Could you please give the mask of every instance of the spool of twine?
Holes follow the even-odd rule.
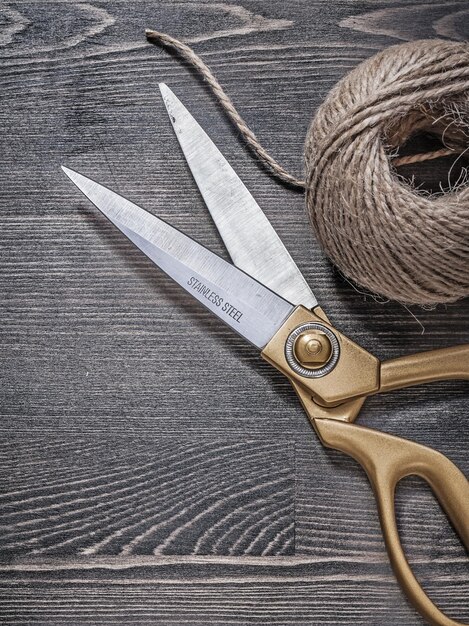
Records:
[[[228,114],[254,152],[276,177],[289,184],[306,190],[306,205],[316,237],[331,260],[347,278],[375,294],[407,304],[431,305],[452,302],[469,295],[469,188],[466,169],[462,168],[459,182],[444,193],[432,194],[422,192],[399,176],[399,165],[454,155],[454,161],[464,158],[469,151],[469,44],[437,40],[422,40],[390,47],[359,65],[336,85],[317,112],[308,130],[305,146],[305,179],[301,180],[291,175],[268,154],[244,121],[208,67],[187,45],[163,33],[147,31],[147,39],[173,49],[201,73]],[[432,152],[396,158],[397,149],[414,135],[425,131],[439,138],[443,147]]]

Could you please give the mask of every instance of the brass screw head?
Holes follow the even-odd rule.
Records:
[[[318,369],[324,366],[330,359],[332,355],[332,347],[329,338],[323,332],[316,330],[308,330],[298,336],[294,344],[294,353],[295,357],[302,366],[309,369]]]

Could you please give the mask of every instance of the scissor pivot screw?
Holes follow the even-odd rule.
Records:
[[[322,323],[310,322],[302,324],[293,330],[288,337],[285,346],[285,356],[290,367],[297,373],[304,377],[311,378],[318,378],[324,376],[333,370],[339,360],[340,348],[338,340],[334,333]]]
[[[321,367],[328,362],[332,354],[332,348],[331,343],[327,336],[322,332],[315,330],[311,331],[306,331],[299,335],[296,340],[294,346],[294,354],[299,363],[308,368],[315,369]]]

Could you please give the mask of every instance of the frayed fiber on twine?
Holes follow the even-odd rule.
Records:
[[[307,134],[305,146],[305,180],[292,176],[263,148],[207,66],[189,46],[163,33],[146,31],[149,40],[172,49],[199,71],[255,155],[283,182],[306,190],[306,204],[314,231],[325,252],[345,276],[374,293],[407,304],[429,305],[452,302],[469,295],[469,188],[467,177],[447,193],[430,195],[419,191],[400,177],[396,169],[400,165],[452,155],[462,159],[469,151],[469,44],[437,40],[421,40],[390,47],[362,63],[342,79],[330,93],[315,115]],[[396,152],[412,135],[426,131],[440,138],[443,146],[440,150],[396,158]]]

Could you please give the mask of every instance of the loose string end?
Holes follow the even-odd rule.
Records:
[[[186,44],[164,33],[147,28],[144,33],[149,41],[172,49],[176,52],[193,67],[206,82],[224,110],[251,149],[258,158],[276,178],[293,187],[301,190],[306,187],[306,183],[288,173],[262,146],[253,132],[238,112],[233,103],[221,86],[210,69],[200,57]]]

